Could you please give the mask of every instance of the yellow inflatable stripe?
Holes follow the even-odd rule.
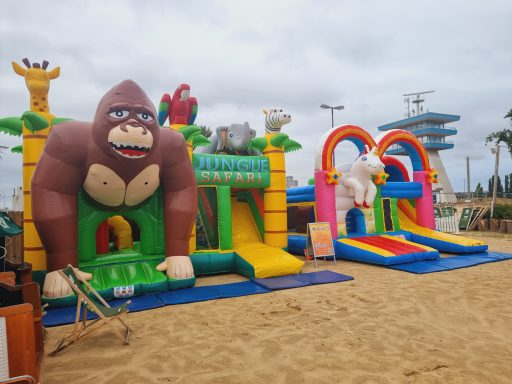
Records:
[[[255,277],[262,278],[299,273],[304,264],[301,260],[277,247],[270,246],[263,243],[249,207],[247,203],[232,201],[232,208],[233,248],[237,254],[254,267]],[[266,238],[273,237],[281,237],[283,235],[266,234]],[[286,238],[287,234],[283,234]]]
[[[374,253],[384,257],[390,257],[397,256],[393,253],[377,247],[359,242],[355,240],[344,238],[346,239],[338,239],[337,241],[342,243]]]
[[[380,235],[381,237],[388,238],[392,240],[416,247],[421,248],[427,251],[436,251],[435,249],[430,247],[413,242],[409,241],[398,236],[382,235]]]
[[[405,199],[399,199],[398,202],[398,207],[406,214],[408,218],[414,222],[418,221],[417,220],[416,210],[415,209],[409,201]]]
[[[399,210],[399,218],[401,229],[411,232],[418,235],[442,241],[449,242],[460,245],[465,246],[472,246],[485,245],[485,242],[464,237],[461,236],[444,233],[420,226],[412,222],[405,214],[405,213]]]
[[[250,243],[243,246],[234,246],[236,253],[251,265],[253,266],[256,279],[257,278],[262,278],[286,275],[299,273],[304,263],[300,260],[279,248],[269,246],[262,243]]]
[[[46,270],[46,258],[45,251],[43,250],[29,250],[25,249],[24,252],[24,260],[29,263],[32,264],[32,268],[34,271],[45,270]]]

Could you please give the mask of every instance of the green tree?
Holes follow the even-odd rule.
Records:
[[[505,176],[504,186],[504,190],[505,194],[509,195],[507,194],[510,192],[509,181],[509,176],[507,173]]]
[[[503,197],[504,188],[503,187],[500,176],[498,174],[497,183],[497,197]],[[489,190],[489,194],[492,195],[494,186],[494,177],[491,177],[489,180],[488,184]]]
[[[499,197],[503,197],[504,187],[503,189],[503,184],[502,184],[500,176],[498,174],[497,183],[497,196]]]
[[[510,155],[512,156],[512,129],[507,128],[500,131],[493,132],[487,136],[485,140],[486,144],[490,142],[503,143],[506,145]],[[506,119],[510,119],[512,124],[512,109],[503,117]]]
[[[489,177],[488,184],[488,193],[491,194],[492,194],[493,190],[493,177],[491,177],[490,179]]]
[[[482,186],[480,182],[479,182],[476,187],[475,190],[475,196],[476,198],[483,197],[484,191]]]

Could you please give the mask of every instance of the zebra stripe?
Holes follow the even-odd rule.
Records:
[[[279,133],[283,125],[288,124],[291,120],[291,116],[284,113],[282,109],[273,108],[266,114],[265,123],[265,132],[268,134]]]

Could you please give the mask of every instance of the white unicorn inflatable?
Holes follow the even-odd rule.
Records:
[[[348,173],[344,174],[340,181],[348,190],[348,196],[354,196],[353,207],[361,207],[368,208],[372,205],[378,189],[372,181],[371,176],[379,174],[384,171],[385,166],[380,159],[376,146],[370,150],[366,144],[365,146],[366,152],[355,160]]]

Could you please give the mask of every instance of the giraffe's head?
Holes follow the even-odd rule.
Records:
[[[47,97],[50,85],[50,80],[57,78],[60,74],[60,67],[56,67],[50,71],[47,71],[48,61],[44,60],[41,65],[35,62],[31,64],[27,58],[23,58],[23,62],[27,68],[25,69],[16,62],[12,62],[13,68],[16,73],[24,78],[28,89],[31,95],[31,110],[43,112],[48,112],[48,102]]]

